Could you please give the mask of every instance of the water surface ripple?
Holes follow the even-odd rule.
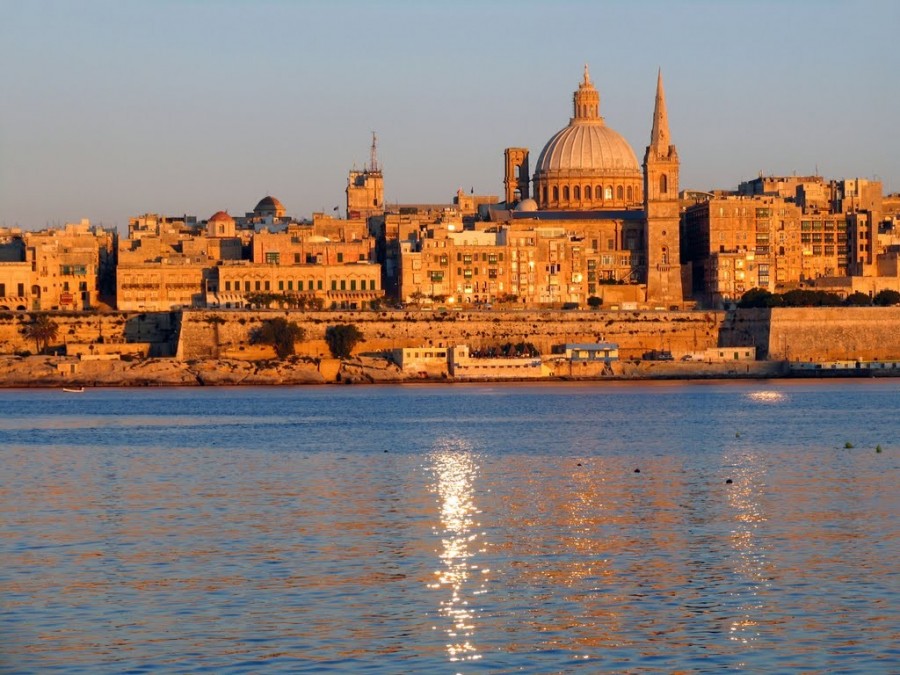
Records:
[[[509,672],[900,672],[897,515],[900,385],[889,380],[814,383],[328,387],[130,390],[0,392],[0,673]]]

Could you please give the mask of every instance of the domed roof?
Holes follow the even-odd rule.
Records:
[[[606,125],[599,113],[600,101],[599,94],[591,82],[588,71],[585,65],[584,77],[573,97],[573,116],[567,126],[555,134],[544,147],[536,164],[536,173],[576,171],[599,175],[608,174],[620,175],[640,172],[636,155],[627,141],[618,133]]]
[[[547,143],[539,156],[536,166],[536,172],[577,171],[586,171],[592,174],[636,172],[640,171],[636,156],[632,148],[622,136],[602,122],[593,121],[573,120],[569,125],[555,134]]]
[[[515,211],[520,212],[532,212],[538,210],[538,203],[533,199],[529,198],[521,201],[515,206]]]
[[[208,222],[234,222],[234,220],[227,212],[223,211],[218,211],[210,217]]]
[[[279,212],[284,213],[285,208],[279,200],[272,196],[267,196],[260,200],[253,211],[257,213],[270,213]]]

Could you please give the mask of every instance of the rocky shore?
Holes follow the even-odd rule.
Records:
[[[423,382],[421,377],[401,371],[399,367],[385,359],[359,356],[344,361],[295,357],[285,361],[247,361],[228,359],[211,359],[182,361],[170,358],[82,360],[74,357],[44,356],[1,356],[0,361],[0,387],[10,388],[33,387],[111,387],[281,385],[390,383]],[[589,377],[557,376],[549,379],[554,381],[587,380],[761,379],[786,376],[784,365],[779,362],[699,363],[633,362],[624,361],[613,363],[612,371],[603,376]],[[430,381],[452,382],[454,378],[443,375]]]

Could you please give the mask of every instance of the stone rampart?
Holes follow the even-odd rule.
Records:
[[[900,307],[847,307],[843,308],[772,308],[769,323],[768,350],[769,358],[796,361],[869,360],[900,360]]]
[[[122,312],[108,313],[81,312],[47,312],[58,328],[57,337],[50,344],[51,350],[65,351],[68,344],[85,345],[106,345],[104,352],[116,351],[111,345],[141,343],[148,345],[147,352],[153,356],[171,356],[180,316],[175,312],[151,313]],[[26,339],[23,333],[25,327],[39,313],[31,312],[0,312],[0,354],[11,354],[37,351],[34,342]],[[136,351],[129,347],[125,353]]]
[[[263,311],[224,310],[210,311],[184,311],[178,354],[184,360],[211,358],[255,358],[260,348],[249,344],[252,331],[268,318],[282,317],[297,323],[306,331],[306,339],[297,345],[297,352],[303,356],[321,357],[329,354],[324,338],[327,327],[339,324],[353,324],[363,333],[365,341],[357,346],[355,353],[384,352],[403,347],[468,345],[474,349],[510,343],[531,342],[544,354],[549,354],[553,345],[574,342],[614,342],[619,344],[620,357],[624,359],[639,357],[648,350],[662,349],[681,354],[717,346],[724,312],[602,311],[355,311],[294,312],[281,310]]]

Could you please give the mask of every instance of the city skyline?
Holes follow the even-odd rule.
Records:
[[[587,62],[600,95],[600,113],[640,154],[649,141],[657,68],[665,77],[672,136],[682,157],[682,189],[730,188],[758,174],[821,174],[828,178],[865,177],[883,181],[885,193],[900,190],[900,164],[890,112],[900,109],[900,92],[890,85],[898,57],[891,52],[890,28],[899,24],[900,8],[885,2],[841,3],[657,3],[487,3],[347,3],[335,8],[319,2],[65,3],[0,3],[0,36],[5,62],[18,64],[0,75],[0,225],[33,229],[86,219],[123,228],[129,217],[149,211],[207,217],[220,209],[241,215],[268,193],[279,198],[295,218],[343,205],[347,170],[366,165],[372,130],[378,132],[386,202],[448,202],[458,188],[502,196],[503,147],[524,145],[535,155],[570,116],[571,94]]]

